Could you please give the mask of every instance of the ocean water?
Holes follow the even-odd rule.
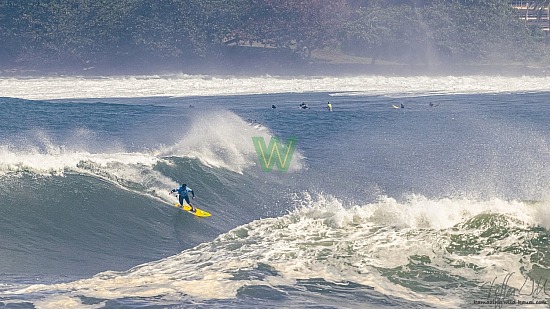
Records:
[[[550,226],[550,83],[547,77],[388,77],[304,78],[261,77],[241,78],[176,75],[175,76],[95,77],[0,78],[0,307],[15,308],[447,308],[497,307],[546,308],[550,292],[549,230]],[[252,137],[297,139],[289,170],[263,172]],[[184,181],[196,192],[195,205],[214,214],[209,218],[198,218],[171,206],[177,199],[167,193]],[[333,102],[333,113],[326,110],[327,101]],[[303,101],[311,107],[306,110],[297,108]],[[395,110],[391,104],[406,106]]]

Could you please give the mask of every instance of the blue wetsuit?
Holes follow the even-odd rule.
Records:
[[[183,205],[183,200],[185,200],[189,206],[190,205],[193,209],[194,207],[190,204],[189,195],[187,194],[191,193],[194,199],[195,196],[194,191],[190,188],[186,186],[180,186],[180,187],[171,191],[173,194],[173,192],[177,192],[179,196],[179,201],[180,205]]]

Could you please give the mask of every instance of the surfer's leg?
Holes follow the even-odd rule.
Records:
[[[184,198],[180,193],[179,198],[179,203],[182,208],[183,208],[183,202]]]
[[[187,203],[191,208],[191,210],[189,211],[195,212],[196,210],[192,204],[190,202],[189,196],[185,196],[184,198]]]

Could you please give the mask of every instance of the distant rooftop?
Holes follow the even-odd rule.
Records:
[[[542,6],[538,5],[539,1],[523,1],[510,1],[511,6],[517,10],[519,18],[524,21],[528,25],[539,26],[542,30],[547,31],[547,35],[550,30],[550,24],[549,15],[550,5]]]

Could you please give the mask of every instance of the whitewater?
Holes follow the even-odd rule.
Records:
[[[550,83],[550,77],[523,76],[519,77],[474,75],[470,76],[424,76],[412,77],[389,76],[329,77],[325,76],[311,77],[262,76],[254,77],[237,77],[177,74],[179,75],[105,77],[68,77],[64,76],[37,78],[0,78],[0,92],[2,96],[29,99],[40,99],[44,100],[57,99],[90,98],[123,98],[167,96],[172,97],[285,93],[334,92],[351,95],[414,95],[423,94],[523,92],[548,91]]]
[[[0,305],[8,307],[65,308],[219,308],[469,308],[523,303],[521,308],[547,308],[546,279],[550,278],[549,243],[550,163],[550,112],[547,108],[550,89],[548,77],[471,76],[247,77],[165,75],[160,76],[0,78],[0,237]],[[253,137],[298,140],[288,172],[262,170]],[[197,218],[172,206],[176,199],[167,193],[184,181],[197,192],[196,204],[214,215],[208,219]],[[333,113],[326,110],[327,101],[333,104]],[[306,102],[310,109],[300,109],[298,104]],[[404,109],[391,108],[403,103]]]

